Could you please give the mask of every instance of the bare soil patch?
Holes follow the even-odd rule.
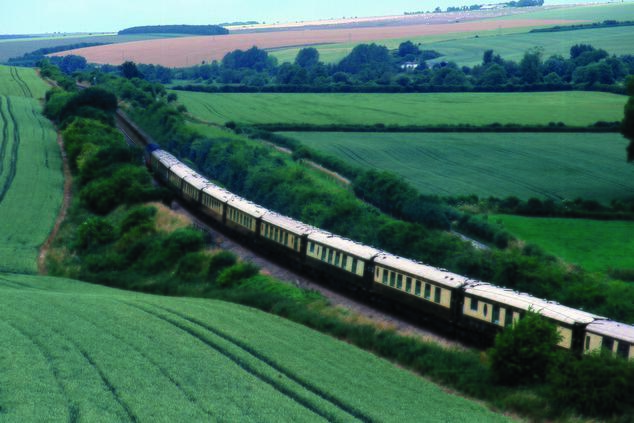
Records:
[[[485,31],[506,28],[569,24],[578,21],[562,20],[539,20],[520,19],[516,20],[489,20],[443,24],[424,24],[395,26],[327,29],[315,29],[252,33],[243,33],[218,36],[203,36],[153,40],[117,44],[78,49],[52,54],[57,56],[73,54],[84,56],[91,63],[118,65],[129,60],[139,63],[158,64],[169,67],[184,67],[222,59],[225,54],[236,49],[247,49],[254,46],[264,49],[306,45],[325,44],[349,42],[366,42],[385,39],[394,39],[461,32]]]

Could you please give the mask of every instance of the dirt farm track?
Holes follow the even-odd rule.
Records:
[[[53,55],[64,55],[75,54],[83,56],[91,63],[118,65],[128,60],[138,63],[157,64],[169,67],[184,67],[221,59],[227,53],[236,49],[247,49],[254,46],[265,49],[321,44],[349,42],[366,42],[375,40],[392,39],[451,33],[493,30],[502,28],[527,27],[546,25],[557,25],[576,22],[568,20],[540,20],[519,19],[515,20],[489,20],[443,24],[429,24],[375,27],[299,30],[252,33],[241,33],[218,36],[201,36],[153,40],[107,45],[66,51]]]

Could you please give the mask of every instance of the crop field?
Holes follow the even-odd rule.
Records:
[[[445,124],[471,124],[478,125],[495,123],[546,124],[552,121],[581,126],[592,124],[599,120],[614,121],[622,119],[626,97],[613,94],[593,92],[505,93],[454,93],[420,94],[281,94],[274,93],[254,94],[214,94],[177,91],[179,101],[187,107],[188,111],[198,118],[208,122],[222,124],[229,121],[253,124],[265,123],[354,124],[438,125]]]
[[[589,44],[597,48],[605,49],[608,53],[617,55],[634,54],[634,46],[631,41],[634,37],[634,26],[627,26],[623,27],[588,29],[571,31],[544,33],[520,33],[486,37],[457,39],[432,43],[425,45],[426,48],[438,51],[444,56],[429,62],[444,61],[453,61],[461,65],[471,66],[481,63],[484,51],[492,49],[504,59],[519,62],[527,50],[536,47],[542,50],[544,58],[558,54],[569,58],[570,47],[576,44]]]
[[[501,223],[503,227],[519,239],[542,247],[546,252],[562,258],[568,262],[578,265],[589,271],[605,272],[611,269],[634,269],[634,241],[631,235],[634,231],[634,222],[628,221],[602,221],[582,219],[538,218],[504,215],[490,215],[488,221]]]
[[[0,95],[0,271],[33,273],[37,271],[37,259],[40,245],[45,241],[53,226],[62,201],[63,186],[62,161],[53,125],[39,113],[41,109],[39,102],[27,95],[41,95],[46,86],[44,82],[38,79],[33,70],[9,70],[0,66],[0,94],[8,93],[16,95]],[[18,76],[12,79],[9,75]]]
[[[634,20],[634,3],[630,2],[623,3],[578,5],[565,7],[560,7],[549,9],[545,8],[519,15],[511,15],[494,18],[497,20],[529,19],[558,19],[585,20],[595,22],[601,22],[605,20],[616,20],[623,21]]]
[[[504,197],[512,195],[523,199],[534,198],[574,199],[578,197],[606,202],[614,199],[631,198],[634,194],[634,181],[632,177],[632,165],[625,162],[625,148],[628,142],[619,134],[598,134],[478,133],[352,133],[286,132],[281,134],[297,139],[308,146],[364,168],[390,171],[400,175],[423,193],[445,196],[470,195]]]
[[[85,57],[89,62],[117,65],[128,59],[138,63],[149,63],[172,67],[185,67],[223,58],[225,54],[236,49],[247,49],[255,45],[264,49],[335,43],[360,43],[386,39],[399,39],[462,32],[484,31],[501,28],[510,28],[544,26],[572,23],[566,20],[527,20],[518,19],[502,21],[485,20],[444,24],[424,24],[378,27],[369,27],[334,29],[321,29],[297,31],[279,31],[255,33],[238,33],[219,36],[187,37],[164,40],[153,40],[84,48],[53,55],[79,54]]]
[[[278,317],[241,306],[211,300],[172,298],[126,292],[64,279],[0,274],[0,306],[3,312],[0,328],[0,397],[2,419],[13,421],[423,421],[505,421],[504,417],[493,414],[477,404],[445,392],[436,386],[366,352]]]
[[[15,67],[0,66],[0,95],[21,97],[37,99],[43,99],[46,92],[50,87],[31,69]]]

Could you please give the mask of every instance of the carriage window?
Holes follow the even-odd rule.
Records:
[[[488,305],[485,304],[484,306],[483,313],[485,317],[487,316],[488,312]]]
[[[590,343],[591,339],[590,336],[586,336],[585,343],[585,349],[587,352],[590,348]]]
[[[613,349],[614,343],[614,339],[606,337],[604,337],[603,340],[602,344],[603,348],[607,349],[610,351],[614,350]]]
[[[333,256],[333,250],[330,250],[329,248],[328,255],[328,263],[332,264]]]
[[[326,261],[326,255],[327,251],[326,251],[327,249],[323,247],[321,247],[321,259],[322,261]]]
[[[424,298],[426,299],[430,299],[431,295],[431,288],[430,284],[425,283],[424,294]]]
[[[357,273],[357,268],[358,262],[356,258],[353,258],[352,261],[352,269],[351,269],[353,273]],[[385,274],[385,269],[384,272]]]
[[[383,275],[382,280],[383,284],[388,284],[388,271],[385,269],[383,269]]]
[[[315,248],[315,244],[311,242],[309,244],[309,248],[311,253],[314,253]]]
[[[441,299],[441,288],[436,287],[435,290],[434,302],[439,303],[440,303]]]
[[[412,280],[410,277],[407,277],[406,280],[406,286],[405,290],[408,292],[412,291],[411,290]]]
[[[397,286],[396,284],[397,289],[401,289],[402,287],[402,282],[403,276],[400,274],[398,274],[397,277]]]
[[[477,311],[478,309],[478,300],[473,298],[471,298],[470,305],[470,309],[473,311]]]
[[[630,346],[629,344],[623,341],[619,341],[617,349],[617,355],[623,358],[628,358],[628,357]]]
[[[415,288],[415,295],[420,296],[421,294],[421,281],[417,280],[416,279]]]
[[[396,274],[394,272],[390,272],[390,286],[394,287],[395,283],[395,278]]]
[[[347,266],[348,261],[348,257],[346,254],[344,257],[343,255],[343,260],[342,265],[341,267],[345,269]]]

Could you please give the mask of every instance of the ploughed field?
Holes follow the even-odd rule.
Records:
[[[51,123],[41,115],[41,107],[39,98],[43,97],[47,86],[32,69],[0,67],[0,271],[32,273],[37,272],[37,260],[40,247],[51,231],[61,205],[63,194],[63,184],[62,161],[55,131]]]
[[[606,202],[614,199],[627,198],[633,195],[632,165],[624,160],[627,141],[620,134],[542,133],[368,133],[332,132],[284,132],[280,134],[299,140],[310,147],[366,169],[371,168],[392,172],[400,175],[423,193],[445,196],[471,195],[500,197],[515,196],[525,199],[533,197],[571,200],[578,197]]]
[[[559,122],[575,126],[585,126],[600,121],[621,121],[627,97],[619,95],[597,92],[482,93],[342,94],[316,94],[312,93],[280,94],[276,93],[248,94],[221,93],[217,94],[177,91],[178,99],[193,116],[208,122],[222,124],[231,121],[250,124],[278,123],[327,125],[332,124],[346,124],[369,125],[377,124],[396,125],[442,125],[463,124],[482,125],[496,123],[513,123],[529,125]]]
[[[631,236],[634,231],[634,222],[628,221],[603,221],[582,219],[541,218],[505,215],[491,215],[487,218],[493,223],[498,222],[507,230],[519,239],[539,246],[548,253],[562,258],[567,262],[578,265],[589,271],[607,272],[611,269],[634,269],[634,241]]]
[[[502,421],[506,420],[463,398],[449,395],[436,386],[364,351],[278,317],[241,306],[212,300],[172,298],[126,292],[64,279],[0,274],[0,306],[3,311],[0,331],[0,419],[11,421],[410,421]]]

